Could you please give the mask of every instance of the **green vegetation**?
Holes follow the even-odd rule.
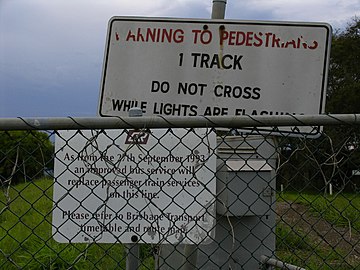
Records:
[[[5,196],[6,189],[0,195],[0,207],[1,211],[0,220],[0,269],[16,269],[20,268],[31,269],[75,269],[125,269],[125,252],[123,246],[119,244],[61,244],[54,241],[51,235],[52,184],[52,180],[48,179],[41,179],[41,180],[20,184],[10,188],[9,196]],[[144,249],[141,256],[145,258],[148,252]],[[151,265],[150,261],[145,259],[147,266]],[[144,266],[144,269],[151,269]],[[7,203],[9,197],[9,203]]]
[[[276,254],[279,259],[287,263],[302,267],[308,269],[327,269],[332,270],[336,269],[349,270],[354,268],[349,265],[335,267],[330,263],[333,261],[342,261],[346,254],[341,254],[335,251],[327,251],[318,247],[312,238],[304,233],[282,223],[279,223],[276,228],[277,243],[276,250]]]
[[[35,131],[0,131],[0,179],[2,183],[9,181],[13,184],[23,181],[27,181],[43,177],[44,173],[44,169],[53,169],[53,155],[54,151],[53,146],[49,139],[49,135],[43,132]]]
[[[360,108],[359,104],[360,100],[360,19],[356,16],[348,25],[344,31],[336,31],[333,36],[329,70],[327,96],[326,107],[326,112],[334,114],[349,114],[360,113]],[[360,126],[352,125],[327,127],[323,129],[331,139],[335,151],[338,151],[340,145],[343,145],[345,137],[347,146],[343,147],[336,157],[338,164],[338,170],[334,180],[345,185],[340,188],[346,188],[350,191],[356,191],[359,180],[356,181],[350,177],[352,170],[359,168],[360,164]],[[344,179],[348,180],[344,184]]]
[[[300,194],[292,192],[293,193],[286,193],[279,196],[278,200],[283,201],[290,201],[294,203],[298,203],[303,204],[308,206],[313,215],[323,218],[335,226],[343,227],[347,227],[351,226],[354,230],[360,232],[360,197],[358,194],[348,193],[341,193],[331,196],[329,195],[325,196],[317,194]]]
[[[54,241],[51,235],[52,187],[53,181],[47,178],[27,183],[19,184],[10,188],[8,197],[5,188],[0,195],[0,269],[16,269],[20,268],[31,269],[125,269],[125,248],[120,244],[61,244]],[[305,267],[309,269],[354,269],[359,262],[352,262],[347,259],[348,253],[340,247],[330,248],[322,245],[316,237],[300,228],[285,222],[281,218],[276,227],[277,242],[276,254],[278,258],[288,263]],[[284,193],[279,196],[278,201],[300,204],[306,206],[313,217],[319,220],[326,220],[334,226],[349,226],[348,219],[353,229],[353,235],[359,235],[360,221],[360,196],[352,194],[342,194],[334,197],[311,194]],[[151,245],[142,245],[141,256],[143,264],[141,269],[154,269],[154,261],[151,255]],[[307,219],[304,215],[302,219]]]
[[[360,51],[360,19],[355,17],[348,25],[348,27],[343,31],[336,31],[333,36],[331,54],[328,83],[327,100],[326,108],[327,106],[327,112],[332,113],[360,113],[360,108],[358,105],[360,101]]]
[[[360,231],[360,196],[353,194],[349,194],[345,195],[340,195],[336,197],[323,197],[314,199],[311,205],[313,212],[320,216],[324,218],[332,224],[343,227],[352,227],[356,231]]]
[[[281,163],[285,165],[279,170],[278,184],[283,184],[286,190],[325,192],[328,185],[332,182],[334,189],[349,192],[359,192],[359,177],[352,177],[352,171],[358,169],[360,165],[360,125],[339,125],[334,126],[324,126],[324,132],[319,138],[313,139],[302,139],[289,137],[281,138],[279,146],[284,149]],[[333,35],[329,70],[325,112],[333,114],[349,114],[360,113],[360,19],[355,17],[343,31],[335,31]]]
[[[281,217],[276,228],[277,241],[276,254],[280,259],[288,263],[300,266],[306,266],[306,269],[340,269],[345,270],[356,269],[360,269],[359,261],[357,257],[352,255],[353,249],[359,243],[360,235],[360,196],[355,194],[339,194],[332,196],[325,196],[317,194],[282,193],[278,197],[278,202],[288,203],[293,206],[297,204],[303,205],[307,211],[300,214],[301,220],[295,220],[294,223],[288,223],[284,217]],[[352,232],[351,238],[348,234],[341,236],[345,238],[345,245],[337,244],[332,245],[328,239],[332,237],[328,226],[338,232],[343,231]],[[309,227],[315,227],[311,234],[303,225],[298,224],[302,219]],[[318,235],[323,230],[323,235]],[[341,237],[339,233],[338,237]]]

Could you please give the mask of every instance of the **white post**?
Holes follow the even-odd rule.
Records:
[[[333,187],[331,183],[329,185],[329,195],[332,196],[333,194]]]

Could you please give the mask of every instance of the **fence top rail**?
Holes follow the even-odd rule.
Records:
[[[209,128],[213,127],[220,128],[239,128],[283,126],[314,126],[337,125],[345,124],[346,125],[360,125],[360,114],[324,114],[320,115],[293,115],[251,116],[247,115],[243,116],[215,116],[177,117],[151,116],[153,117],[58,117],[52,118],[48,117],[30,118],[0,118],[0,130],[59,130],[88,129],[108,129],[131,128],[141,129],[142,128]]]

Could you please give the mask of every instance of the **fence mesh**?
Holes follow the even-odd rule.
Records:
[[[274,122],[274,128],[266,133],[256,128],[244,130],[224,130],[212,128],[162,129],[60,130],[48,131],[32,129],[25,131],[14,130],[0,131],[0,177],[1,183],[0,206],[0,269],[243,269],[360,269],[360,172],[359,127],[354,125],[326,126],[317,137],[279,135],[279,129]]]

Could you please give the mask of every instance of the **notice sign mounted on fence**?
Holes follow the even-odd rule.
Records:
[[[251,115],[312,114],[323,113],[331,40],[331,28],[328,24],[313,23],[267,22],[165,19],[114,17],[109,22],[98,113],[102,116],[127,116],[129,108],[140,107],[145,115],[182,116]]]
[[[215,220],[216,168],[216,156],[212,152],[216,143],[215,133],[202,129],[189,130],[185,129],[160,129],[149,132],[130,130],[80,131],[60,131],[56,138],[55,145],[56,154],[54,171],[55,175],[54,191],[53,230],[54,239],[60,242],[136,243],[179,243],[197,243],[210,241]]]

